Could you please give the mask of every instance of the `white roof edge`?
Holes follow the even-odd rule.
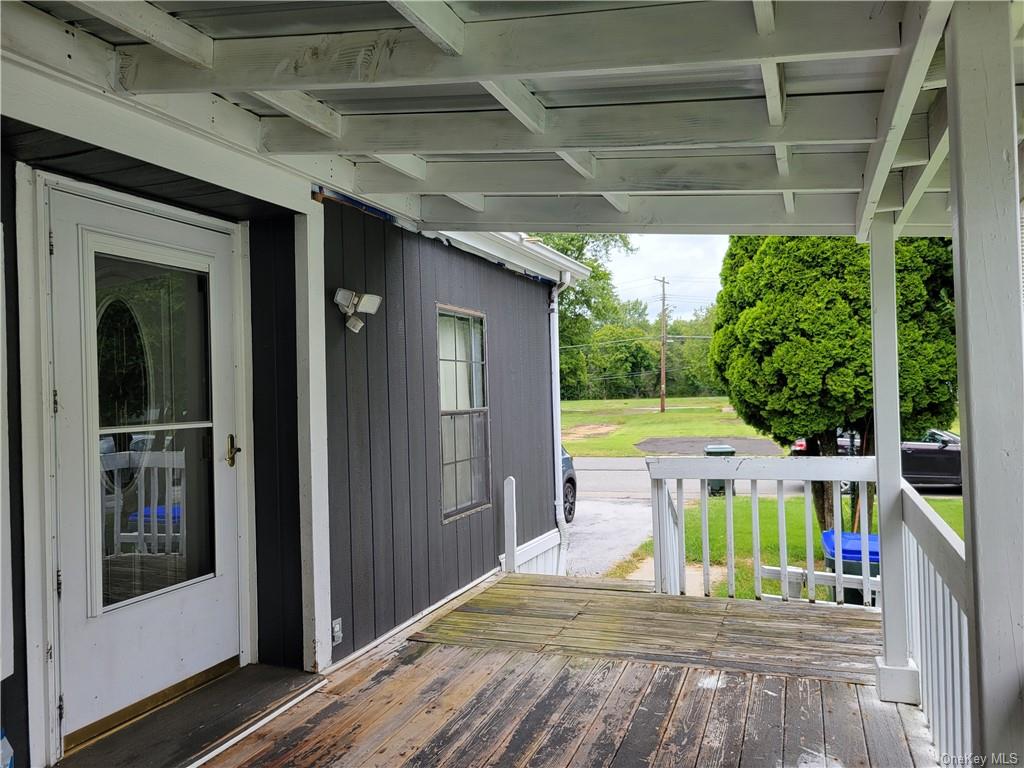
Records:
[[[591,269],[524,233],[508,232],[472,232],[442,231],[436,232],[422,231],[423,236],[440,238],[461,249],[506,267],[557,282],[561,280],[563,272],[569,272],[573,282],[584,279],[589,276]]]

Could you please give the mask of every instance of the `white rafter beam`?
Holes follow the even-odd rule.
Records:
[[[231,92],[261,90],[314,90],[386,85],[415,85],[581,75],[674,72],[690,68],[754,65],[761,63],[894,55],[900,50],[899,13],[887,3],[880,11],[870,4],[854,2],[801,2],[800,24],[781,26],[774,34],[762,37],[749,27],[749,7],[741,3],[694,3],[658,5],[540,17],[473,22],[461,56],[446,55],[414,29],[218,40],[214,42],[214,70],[198,71],[146,46],[119,46],[121,84],[129,92]]]
[[[931,0],[927,2],[911,2],[906,5],[902,27],[904,39],[900,52],[893,58],[878,116],[879,136],[870,148],[865,170],[865,183],[858,200],[856,236],[865,241],[891,170],[938,45],[942,38],[952,5],[952,0]]]
[[[593,153],[586,150],[577,150],[575,151],[561,151],[555,152],[559,157],[581,176],[588,179],[594,179],[597,173],[597,160]]]
[[[417,180],[424,180],[427,175],[427,163],[421,158],[415,155],[407,154],[382,154],[373,155],[375,160],[405,177]]]
[[[932,184],[948,155],[949,147],[949,140],[946,93],[942,92],[937,96],[928,113],[929,131],[929,159],[924,165],[908,168],[903,171],[903,189],[904,195],[903,206],[895,220],[895,233],[897,237],[909,221],[919,203]]]
[[[700,102],[674,102],[632,105],[564,108],[548,110],[544,134],[525,132],[521,123],[505,111],[461,113],[424,113],[345,116],[345,134],[339,141],[310,131],[288,119],[264,119],[263,145],[268,152],[303,152],[341,154],[407,153],[416,154],[443,153],[548,152],[629,148],[645,150],[726,146],[767,146],[777,144],[853,144],[873,142],[878,134],[875,121],[880,95],[872,93],[790,97],[784,126],[770,126],[761,98]]]
[[[106,0],[83,0],[75,3],[76,7],[150,44],[181,61],[195,67],[210,69],[214,64],[214,40],[208,36],[150,4],[139,0],[116,1]]]
[[[673,234],[770,234],[793,235],[853,235],[856,193],[805,196],[795,214],[787,215],[778,195],[746,195],[697,197],[631,196],[629,212],[621,213],[598,197],[488,197],[486,211],[474,212],[441,196],[424,196],[421,203],[424,229],[464,231],[643,232]],[[916,236],[949,235],[949,217],[945,210],[945,193],[928,194],[907,230]]]
[[[341,138],[343,130],[343,118],[340,113],[309,95],[300,91],[255,91],[251,94],[271,106],[321,134],[337,139]]]
[[[521,81],[515,80],[502,80],[500,81],[481,81],[481,85],[518,120],[531,132],[539,134],[545,132],[546,118],[546,109]]]
[[[481,194],[467,194],[450,194],[445,196],[462,207],[467,208],[473,211],[482,213],[486,210],[485,197]]]
[[[774,0],[753,0],[753,5],[756,28],[759,35],[769,35],[775,32],[776,19],[775,16],[775,4]]]
[[[389,0],[389,4],[393,7],[446,55],[458,55],[462,53],[466,42],[466,33],[464,21],[445,3],[435,0]]]
[[[601,195],[611,206],[621,213],[628,213],[630,209],[630,195],[623,193],[605,193]]]
[[[560,160],[488,161],[485,156],[453,162],[426,163],[421,177],[401,170],[397,173],[373,163],[358,163],[356,185],[360,190],[374,194],[422,194],[479,193],[491,195],[530,194],[540,192],[553,195],[674,193],[681,194],[781,193],[851,193],[860,191],[866,152],[801,154],[786,160],[786,174],[778,172],[776,159],[769,155],[735,155],[670,158],[610,159],[600,160],[601,173],[589,177],[583,176]]]

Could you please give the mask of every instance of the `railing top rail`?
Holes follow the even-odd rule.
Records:
[[[967,576],[967,568],[964,542],[945,520],[927,503],[905,479],[902,484],[904,522],[933,565],[957,600],[961,608],[966,612],[970,609],[970,595]]]
[[[875,482],[876,478],[876,462],[874,457],[703,457],[651,456],[646,459],[650,476],[654,480],[681,479],[825,481],[838,480]]]

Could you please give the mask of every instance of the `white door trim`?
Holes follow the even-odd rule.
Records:
[[[241,341],[234,379],[238,440],[244,451],[238,455],[237,478],[240,664],[254,662],[256,643],[254,525],[252,462],[251,375],[248,266],[248,244],[240,225],[44,172],[18,162],[16,170],[16,227],[17,245],[23,473],[24,480],[25,612],[29,745],[34,765],[49,765],[61,758],[63,747],[57,714],[59,691],[59,650],[55,575],[56,547],[55,462],[50,297],[49,236],[49,189],[56,189],[230,235],[237,269],[233,270],[233,341]]]

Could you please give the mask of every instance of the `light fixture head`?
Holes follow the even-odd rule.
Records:
[[[334,301],[342,312],[349,315],[355,311],[357,296],[356,292],[343,288],[338,288],[335,293],[334,297]]]
[[[376,313],[382,301],[382,296],[371,294],[363,294],[357,297],[355,311],[371,315]]]
[[[364,322],[358,317],[352,314],[346,321],[346,326],[354,333],[358,333],[364,325]]]

